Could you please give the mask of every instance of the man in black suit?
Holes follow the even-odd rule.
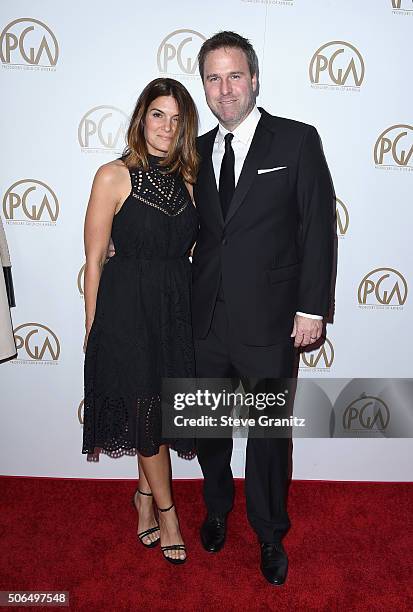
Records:
[[[193,196],[200,216],[200,232],[193,256],[193,320],[196,354],[197,376],[208,378],[240,377],[242,381],[293,377],[296,348],[317,342],[322,332],[322,318],[328,314],[334,243],[334,197],[329,173],[317,132],[313,126],[273,116],[255,105],[258,82],[258,61],[250,41],[232,32],[221,32],[204,42],[199,54],[199,68],[208,105],[219,122],[219,126],[197,139],[201,165]],[[286,438],[250,438],[247,444],[245,481],[248,518],[260,541],[262,573],[271,584],[284,584],[289,563],[281,541],[290,525],[286,504],[290,441]],[[201,540],[206,551],[218,552],[225,543],[227,516],[233,505],[234,489],[231,467],[232,439],[204,439],[197,440],[198,457],[204,476],[204,496],[208,514],[201,528]]]

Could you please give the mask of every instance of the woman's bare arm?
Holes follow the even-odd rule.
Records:
[[[114,163],[109,163],[99,168],[95,176],[86,213],[84,231],[84,239],[86,259],[84,282],[86,342],[95,316],[96,300],[100,278],[106,257],[113,219],[119,200],[119,195],[122,190],[123,171]]]

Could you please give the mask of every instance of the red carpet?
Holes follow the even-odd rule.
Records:
[[[160,549],[146,550],[136,542],[136,516],[130,501],[135,484],[131,481],[104,481],[1,477],[0,481],[2,505],[0,530],[1,542],[0,590],[65,590],[70,592],[70,609],[94,611],[132,610],[198,612],[217,609],[221,612],[237,610],[278,611],[400,611],[413,609],[413,531],[412,527],[413,485],[404,483],[348,483],[293,481],[290,490],[289,509],[293,527],[284,541],[290,560],[290,568],[286,586],[279,588],[266,584],[259,571],[259,553],[255,538],[246,520],[242,481],[238,481],[236,504],[229,521],[229,532],[226,548],[215,556],[204,552],[198,540],[198,528],[204,515],[200,481],[175,481],[175,494],[182,530],[187,543],[189,559],[184,566],[174,567],[162,560]]]

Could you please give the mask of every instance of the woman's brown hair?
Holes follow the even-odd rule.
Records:
[[[127,145],[123,157],[123,161],[129,168],[138,166],[142,166],[145,171],[149,168],[147,147],[144,135],[144,123],[147,112],[152,102],[160,96],[172,96],[177,103],[179,114],[178,124],[167,156],[158,164],[165,168],[165,173],[180,173],[185,181],[191,184],[195,183],[199,164],[199,159],[196,149],[195,141],[198,133],[198,114],[194,101],[185,87],[179,82],[170,78],[158,78],[148,83],[140,95],[135,106],[127,133]]]

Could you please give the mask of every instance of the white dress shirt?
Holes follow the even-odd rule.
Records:
[[[235,176],[235,186],[236,186],[246,157],[258,123],[261,116],[260,112],[256,106],[252,110],[242,123],[233,130],[234,136],[231,143],[234,152],[235,162],[234,170]],[[219,124],[219,126],[214,143],[212,155],[212,159],[217,186],[219,189],[219,178],[221,165],[225,150],[225,135],[231,131]],[[322,316],[300,312],[296,312],[299,315],[319,320],[322,320]]]

